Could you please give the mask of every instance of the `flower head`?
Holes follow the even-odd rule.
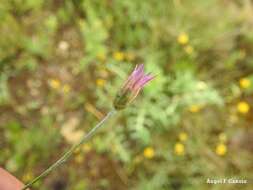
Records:
[[[123,52],[117,51],[113,53],[113,58],[117,61],[123,61],[125,57],[125,54]]]
[[[60,80],[56,79],[50,79],[49,82],[49,86],[53,89],[59,89],[61,85],[61,84]]]
[[[185,154],[185,149],[184,144],[178,142],[178,144],[177,142],[174,146],[174,150],[175,154],[181,156]]]
[[[241,114],[245,114],[249,112],[250,108],[249,104],[247,102],[243,101],[242,101],[237,104],[237,108],[238,112],[243,113]]]
[[[182,32],[184,33],[180,33],[177,38],[178,43],[182,45],[186,45],[187,44],[189,40],[189,37],[186,33]]]
[[[147,83],[155,77],[150,74],[145,74],[144,71],[144,66],[142,63],[141,65],[137,65],[134,70],[128,78],[123,86],[116,96],[114,100],[114,106],[116,110],[124,109],[128,103],[132,102],[135,97],[137,96],[140,91],[145,85]]]
[[[243,87],[245,89],[250,87],[251,83],[251,81],[247,78],[241,78],[239,81],[239,83],[242,89]]]
[[[96,80],[97,87],[98,86],[103,87],[105,85],[106,81],[103,79],[100,78]]]
[[[181,132],[178,136],[180,141],[184,142],[185,141],[188,139],[188,134],[184,132]]]
[[[220,156],[224,156],[227,152],[227,146],[225,144],[221,143],[216,146],[216,151],[215,149],[216,154]]]
[[[144,149],[143,154],[146,158],[150,159],[154,157],[155,153],[153,148],[152,147],[148,147]]]

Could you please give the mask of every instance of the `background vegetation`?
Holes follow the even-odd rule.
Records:
[[[147,71],[157,75],[156,79],[148,85],[134,104],[113,118],[99,134],[75,153],[74,158],[43,181],[38,182],[33,189],[103,190],[186,190],[205,189],[226,190],[249,189],[252,184],[242,185],[229,184],[219,185],[206,184],[207,178],[226,178],[253,179],[253,130],[252,126],[253,58],[253,5],[251,0],[162,0],[137,0],[133,1],[111,0],[1,0],[0,11],[0,165],[19,177],[23,182],[27,182],[44,170],[96,123],[111,109],[111,102],[117,90],[134,66],[139,63],[144,63]]]

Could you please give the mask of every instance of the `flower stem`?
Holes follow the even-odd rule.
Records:
[[[69,157],[73,154],[75,150],[90,139],[96,132],[99,128],[101,128],[105,121],[106,121],[112,116],[116,113],[116,110],[112,110],[93,128],[85,135],[82,137],[80,141],[75,144],[60,158],[48,168],[45,171],[35,178],[30,182],[23,187],[22,190],[25,190],[32,186],[33,184],[42,178],[46,176],[52,171],[62,164],[67,161]]]

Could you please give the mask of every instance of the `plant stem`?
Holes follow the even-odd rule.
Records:
[[[22,190],[25,190],[32,186],[33,184],[42,178],[46,176],[52,171],[62,164],[68,160],[68,159],[80,145],[84,144],[88,140],[94,135],[99,128],[101,128],[105,121],[106,121],[112,116],[116,113],[116,110],[112,110],[93,128],[85,135],[82,137],[80,141],[75,144],[60,158],[48,168],[45,171],[35,178],[30,182],[23,187]]]

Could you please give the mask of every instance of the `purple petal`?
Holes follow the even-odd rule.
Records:
[[[141,65],[137,65],[132,73],[130,77],[135,81],[138,80],[143,76],[144,72],[144,66],[142,63]]]
[[[146,74],[148,75],[144,75],[138,82],[138,83],[135,84],[136,88],[141,88],[147,83],[151,80],[155,78],[155,76],[150,75],[152,74]]]
[[[138,75],[142,73],[144,73],[144,64],[140,64],[142,65],[137,65],[136,70]]]
[[[138,78],[138,76],[142,73],[144,73],[144,68],[143,64],[141,65],[136,65],[135,69],[134,70],[130,75],[127,80],[127,82],[131,80],[135,80],[133,79]]]
[[[124,87],[129,88],[131,88],[132,89],[137,82],[144,76],[144,66],[142,63],[141,65],[137,65],[134,70],[128,78],[126,82],[125,83]]]

